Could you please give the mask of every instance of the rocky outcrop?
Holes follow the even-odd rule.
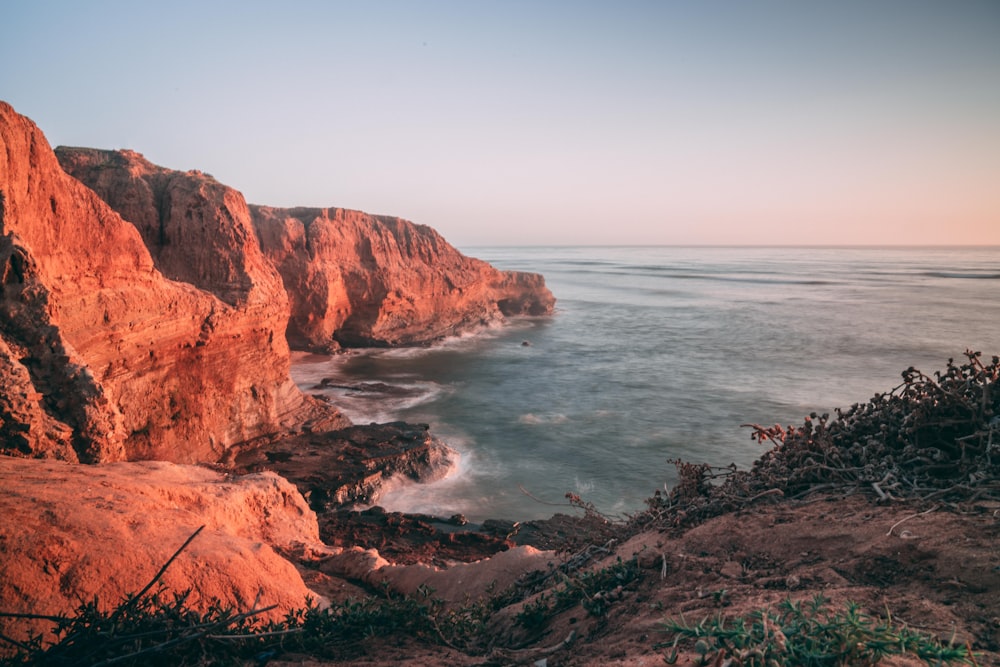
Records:
[[[354,346],[417,345],[501,321],[505,316],[550,314],[555,301],[539,274],[499,271],[485,262],[462,255],[431,228],[400,219],[335,208],[305,208],[283,209],[247,205],[240,193],[197,171],[178,172],[153,165],[136,152],[60,147],[55,150],[64,169],[91,188],[140,231],[158,269],[171,278],[187,282],[212,292],[232,306],[273,294],[274,283],[282,281],[291,307],[286,336],[294,347],[327,350],[340,344]]]
[[[288,338],[295,347],[322,348],[337,344],[348,346],[396,346],[419,345],[502,321],[505,316],[551,314],[555,301],[539,274],[500,271],[487,263],[461,254],[431,228],[396,218],[337,208],[304,208],[282,209],[251,205],[250,210],[263,250],[281,273],[291,304]]]
[[[200,233],[185,238],[186,229],[168,228],[165,238],[184,244],[206,272],[173,273],[183,283],[165,278],[136,228],[124,220],[89,189],[63,171],[38,127],[0,102],[0,444],[3,451],[91,462],[151,458],[181,462],[218,460],[231,445],[286,430],[311,418],[345,424],[332,410],[301,394],[289,377],[288,347],[284,337],[288,306],[275,271],[261,257],[247,223],[236,219],[241,199],[229,198],[217,208],[210,182],[184,200],[179,193],[170,195]],[[240,247],[211,243],[210,219],[233,217],[222,233]],[[168,272],[180,263],[173,247],[156,255]]]
[[[188,283],[214,294],[227,304],[251,309],[269,325],[284,324],[287,306],[281,279],[271,264],[262,254],[251,221],[247,205],[241,193],[218,182],[214,178],[199,171],[178,172],[155,166],[135,151],[56,147],[55,153],[63,169],[93,190],[127,221],[137,228],[157,267],[167,278]]]
[[[390,482],[401,480],[425,483],[441,479],[456,465],[459,454],[431,436],[428,425],[394,422],[350,427],[327,432],[295,436],[249,449],[236,455],[230,469],[240,475],[270,469],[297,485],[314,510],[320,512],[356,503],[370,504],[376,502]]]
[[[287,611],[306,606],[306,596],[316,597],[305,585],[295,566],[281,555],[325,548],[319,542],[317,520],[293,485],[270,472],[232,479],[204,468],[160,462],[118,463],[96,466],[80,466],[59,462],[0,457],[0,562],[0,600],[3,612],[39,615],[69,614],[96,597],[103,609],[115,608],[128,594],[139,592],[200,525],[205,527],[159,579],[170,596],[192,590],[188,599],[193,608],[203,610],[216,603],[242,611],[276,605],[269,615],[278,619]],[[32,634],[50,635],[51,622],[13,618],[0,616],[0,634],[24,641]]]

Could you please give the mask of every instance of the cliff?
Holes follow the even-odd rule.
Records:
[[[337,426],[347,422],[299,392],[289,377],[288,347],[283,334],[287,320],[287,303],[277,275],[260,254],[245,217],[237,218],[242,200],[203,177],[204,187],[174,188],[169,199],[187,225],[162,231],[170,247],[152,257],[137,227],[121,218],[91,190],[63,171],[39,128],[0,102],[0,417],[0,451],[93,462],[151,458],[180,462],[218,460],[233,444],[284,431],[311,418],[331,420]],[[219,219],[228,223],[212,229],[209,222]],[[185,273],[183,267],[194,262],[199,269]],[[214,196],[229,197],[217,209]],[[148,220],[139,223],[148,234]]]
[[[134,151],[57,147],[54,152],[62,168],[91,189],[139,231],[157,269],[169,279],[189,283],[213,294],[229,305],[252,309],[269,324],[283,325],[283,313],[288,308],[280,277],[261,251],[251,222],[248,207],[241,194],[199,171],[178,172],[156,166]]]
[[[135,152],[59,147],[55,150],[63,169],[99,194],[115,210],[139,229],[156,265],[167,277],[188,282],[211,292],[233,306],[263,301],[284,305],[284,298],[273,297],[275,284],[283,284],[290,307],[286,338],[295,348],[330,349],[340,345],[355,346],[419,345],[502,321],[505,316],[550,314],[555,301],[540,275],[499,271],[485,262],[462,255],[431,228],[400,219],[335,208],[305,208],[283,209],[246,205],[242,194],[197,171],[179,172],[155,166]]]
[[[429,227],[394,218],[338,208],[304,208],[282,209],[251,205],[252,217],[262,248],[281,274],[292,306],[287,338],[295,347],[324,348],[334,343],[347,346],[398,346],[419,345],[502,321],[505,316],[551,314],[555,300],[539,274],[501,271],[480,260],[464,256]]]

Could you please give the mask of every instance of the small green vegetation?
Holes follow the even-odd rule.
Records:
[[[774,665],[795,665],[803,667],[847,667],[876,665],[885,657],[904,654],[918,657],[930,665],[975,664],[967,645],[942,644],[935,639],[893,623],[891,619],[880,619],[865,614],[856,603],[847,602],[844,611],[833,611],[828,606],[829,600],[820,594],[806,602],[781,601],[776,611],[762,609],[728,622],[721,616],[707,618],[696,625],[690,625],[683,620],[668,619],[664,624],[664,631],[672,635],[672,640],[659,644],[658,648],[668,647],[672,650],[665,660],[671,665],[676,662],[681,641],[687,642],[699,657],[699,665],[729,664],[744,667],[770,667]]]
[[[40,634],[25,642],[4,638],[19,649],[8,661],[10,665],[66,666],[73,665],[127,665],[231,664],[240,657],[254,657],[257,646],[263,646],[264,639],[250,634],[261,630],[252,618],[265,610],[239,614],[218,605],[203,612],[194,612],[187,603],[190,592],[168,597],[162,588],[147,595],[129,597],[113,611],[104,610],[97,599],[82,604],[72,616],[50,617],[55,626],[48,640]]]
[[[621,598],[624,587],[639,578],[639,568],[635,559],[624,561],[619,557],[614,564],[608,567],[591,571],[579,572],[573,575],[562,574],[563,583],[540,595],[532,603],[527,603],[515,618],[517,624],[528,630],[541,630],[552,617],[559,613],[571,608],[579,602],[589,615],[597,617],[605,616],[612,605]]]

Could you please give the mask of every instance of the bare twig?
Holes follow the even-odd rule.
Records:
[[[576,630],[571,630],[564,640],[553,646],[542,648],[510,649],[503,649],[497,648],[492,651],[489,658],[493,662],[500,661],[506,665],[520,665],[536,661],[541,657],[549,655],[567,647],[572,644],[576,637]]]
[[[231,640],[254,639],[265,637],[286,635],[299,633],[303,632],[303,628],[289,628],[291,629],[263,632],[234,635],[219,635],[213,634],[205,635],[205,638],[216,640]]]
[[[203,525],[196,530],[191,535],[164,564],[156,574],[128,603],[116,610],[116,616],[120,612],[135,606],[140,599],[162,578],[168,568],[176,559],[200,533],[206,527]]]
[[[916,517],[927,514],[936,510],[940,506],[936,505],[925,511],[907,516],[897,522],[891,526],[889,530],[886,534],[886,536],[891,536],[894,529],[904,522]]]
[[[66,620],[67,617],[55,615],[47,615],[27,613],[0,612],[0,617],[7,618],[14,618],[36,620],[45,620],[58,623]]]

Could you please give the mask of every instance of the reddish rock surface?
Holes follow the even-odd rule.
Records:
[[[206,272],[175,276],[195,284],[170,281],[158,270],[137,229],[110,209],[94,192],[64,173],[39,128],[4,103],[0,107],[0,308],[0,450],[90,462],[153,458],[182,462],[218,460],[232,444],[286,431],[311,418],[343,426],[346,420],[298,391],[289,377],[288,347],[284,337],[288,307],[275,272],[252,249],[256,246],[246,224],[235,219],[220,233],[241,246],[227,254],[224,244],[212,244],[207,229],[213,208],[237,213],[241,200],[208,186],[172,195],[191,225],[169,229],[179,243],[191,234],[185,253]],[[173,248],[157,257],[172,257]]]
[[[200,526],[206,526],[169,567],[159,582],[168,588],[168,596],[192,589],[191,606],[204,610],[216,601],[241,611],[278,605],[269,615],[276,620],[289,610],[303,607],[311,594],[294,565],[279,554],[320,546],[316,518],[293,485],[270,472],[232,479],[205,468],[161,462],[118,463],[90,466],[0,456],[0,566],[0,612],[50,615],[71,613],[82,603],[97,598],[103,609],[115,608],[126,595],[139,592]],[[31,633],[50,633],[51,622],[0,616],[0,634],[25,641]]]
[[[252,308],[266,324],[284,326],[287,306],[280,276],[261,252],[251,221],[247,205],[241,193],[218,182],[214,178],[199,171],[179,172],[156,166],[134,151],[57,147],[55,153],[63,169],[93,190],[119,214],[139,230],[157,268],[170,279],[189,283],[214,294],[229,305]]]
[[[332,346],[397,346],[418,345],[502,321],[505,316],[551,314],[555,300],[539,274],[501,271],[480,260],[464,256],[429,227],[394,218],[338,208],[304,208],[282,209],[251,205],[250,210],[263,250],[282,275],[292,305],[288,336],[293,346],[323,350]]]
[[[157,266],[167,277],[188,282],[212,292],[231,305],[259,302],[284,307],[275,289],[283,283],[291,309],[287,336],[295,347],[328,350],[342,344],[352,346],[417,345],[501,321],[505,316],[550,314],[555,301],[540,275],[500,271],[485,262],[462,255],[431,228],[396,218],[337,208],[275,208],[247,205],[241,194],[198,171],[178,172],[153,165],[136,152],[60,147],[55,151],[64,169],[99,194],[115,210],[138,228]]]

